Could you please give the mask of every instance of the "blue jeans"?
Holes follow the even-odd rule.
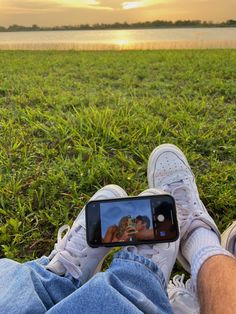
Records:
[[[173,313],[166,292],[166,284],[162,272],[154,262],[141,256],[125,251],[121,251],[114,256],[113,261],[109,269],[103,273],[99,273],[82,286],[79,280],[59,276],[45,269],[48,259],[44,257],[38,260],[22,264],[6,259],[0,259],[0,312],[3,314],[24,314],[28,313],[32,314],[45,313],[51,314],[60,313],[66,314],[81,313],[110,313],[114,314],[127,313],[159,313]]]

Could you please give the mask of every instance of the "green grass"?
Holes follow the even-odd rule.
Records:
[[[236,172],[235,159],[236,155],[235,146],[236,50],[203,50],[201,51],[140,51],[116,52],[0,52],[0,243],[2,249],[0,255],[22,261],[34,258],[50,252],[54,244],[58,228],[65,223],[71,224],[83,205],[96,190],[106,184],[113,183],[121,185],[130,195],[135,195],[147,188],[146,169],[149,154],[159,144],[167,142],[178,145],[185,153],[196,175],[201,198],[216,221],[221,231],[236,217],[235,176]]]

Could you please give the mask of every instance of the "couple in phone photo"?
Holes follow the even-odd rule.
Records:
[[[135,218],[132,218],[129,214],[128,216],[124,216],[119,220],[118,225],[110,225],[107,229],[107,230],[103,239],[103,243],[120,242],[125,242],[143,239],[146,238],[153,239],[154,235],[153,232],[153,228],[149,230],[151,223],[151,221],[149,217],[145,215],[146,216],[139,215]]]

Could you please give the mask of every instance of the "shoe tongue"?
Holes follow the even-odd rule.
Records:
[[[172,194],[175,199],[176,205],[182,207],[189,212],[190,211],[191,213],[191,208],[194,208],[196,204],[198,204],[200,208],[200,204],[199,203],[194,196],[190,191],[188,187],[183,185],[184,186],[180,186],[175,189]]]
[[[67,244],[68,245],[68,249],[71,248],[75,248],[77,250],[83,250],[87,245],[86,235],[86,231],[82,226],[78,226],[77,228],[76,226],[74,232],[72,229],[72,236],[70,240]]]
[[[176,180],[172,182],[166,184],[166,186],[165,190],[170,193],[170,194],[176,198],[176,197],[181,200],[181,199],[185,198],[184,199],[188,197],[187,195],[189,195],[189,187],[185,184],[183,179],[179,180]]]

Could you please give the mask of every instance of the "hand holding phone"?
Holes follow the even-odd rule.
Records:
[[[134,234],[137,232],[132,225],[128,225],[125,230],[122,236],[121,237],[120,242],[125,242],[130,241]]]
[[[129,218],[128,223],[128,227],[130,227],[133,231],[134,233],[138,232],[136,230],[136,219],[133,218]]]

